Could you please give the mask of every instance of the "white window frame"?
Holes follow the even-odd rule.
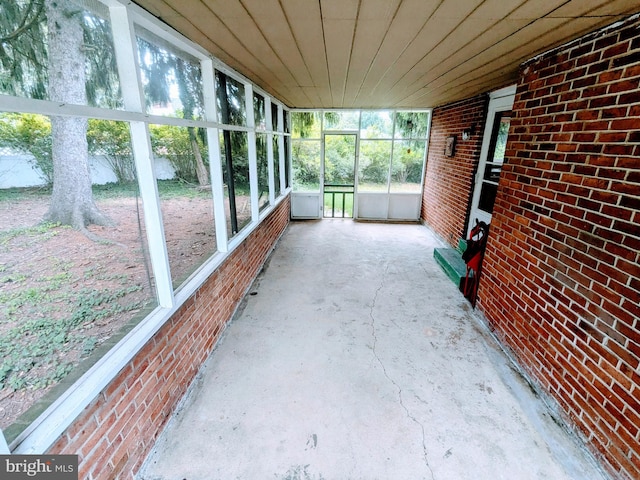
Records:
[[[247,114],[253,111],[252,91],[258,92],[271,102],[277,104],[281,115],[283,105],[244,77],[227,66],[208,52],[156,19],[143,9],[127,0],[98,0],[109,8],[115,46],[119,59],[118,67],[125,106],[125,110],[113,110],[83,105],[71,105],[0,94],[0,111],[6,112],[83,117],[128,122],[131,128],[133,148],[144,210],[147,234],[155,240],[149,243],[151,262],[157,285],[158,306],[63,393],[9,444],[0,430],[0,453],[27,454],[43,454],[97,396],[135,356],[140,350],[197,290],[225,260],[258,226],[261,221],[283,201],[290,189],[282,187],[280,192],[270,193],[270,205],[259,215],[252,211],[252,222],[231,239],[227,237],[224,203],[224,194],[219,142],[219,132],[223,125],[217,121],[214,68],[244,84],[247,103]],[[217,251],[206,261],[178,288],[173,290],[152,157],[148,126],[155,123],[184,127],[205,127],[209,144],[209,157],[216,233]],[[194,120],[150,115],[145,112],[143,91],[138,67],[134,25],[139,25],[199,60],[202,68],[205,120]],[[252,204],[257,191],[257,173],[255,159],[255,126],[252,114],[247,127],[224,126],[229,129],[247,131],[253,140],[253,152],[251,164],[251,186]],[[274,182],[270,173],[270,186]]]

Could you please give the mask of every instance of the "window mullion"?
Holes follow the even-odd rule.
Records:
[[[259,188],[258,181],[257,158],[256,142],[255,121],[253,97],[253,86],[248,83],[245,86],[245,99],[247,122],[249,129],[247,142],[248,146],[249,174],[251,209],[251,215],[253,223],[259,221]]]
[[[228,252],[228,239],[226,223],[225,201],[224,196],[224,181],[222,171],[222,161],[221,157],[219,135],[220,129],[210,127],[206,129],[211,180],[216,238],[218,252]],[[217,122],[217,112],[215,82],[215,75],[212,61],[208,59],[201,61],[205,118],[209,121],[213,122]]]
[[[277,192],[278,196],[283,192],[286,187],[285,178],[285,155],[284,134],[281,132],[284,132],[283,119],[283,108],[279,104],[278,109],[278,117],[277,121],[278,139],[278,150],[279,156],[278,160],[279,164],[279,173],[280,179],[279,183],[280,187],[280,192]]]
[[[279,195],[275,190],[275,174],[274,163],[273,140],[273,135],[271,132],[272,121],[271,102],[271,97],[265,97],[265,121],[268,128],[267,139],[268,172],[269,178],[269,201],[271,205],[275,205],[275,198]]]
[[[150,259],[154,274],[159,305],[166,308],[172,307],[174,301],[171,277],[158,191],[155,176],[152,147],[151,148],[149,125],[145,122],[130,122],[131,140],[140,193],[144,207],[144,215]],[[136,41],[133,23],[125,6],[115,6],[110,8],[116,56],[120,78],[124,85],[137,85],[137,88],[123,88],[125,109],[141,113],[144,113],[144,99],[141,79],[137,61]]]
[[[239,232],[237,217],[235,185],[232,149],[231,135],[229,130],[225,127],[222,132],[223,136],[225,156],[225,163],[228,177],[227,182],[231,228],[232,236]],[[220,72],[219,78],[220,82],[221,114],[223,124],[228,125],[231,123],[229,109],[229,102],[227,90],[227,78],[225,74]]]

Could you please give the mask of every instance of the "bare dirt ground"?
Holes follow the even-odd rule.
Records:
[[[148,265],[146,239],[141,208],[134,198],[113,198],[98,201],[98,206],[118,223],[113,227],[89,227],[92,232],[103,238],[117,243],[93,242],[79,232],[66,227],[39,225],[47,209],[47,202],[41,198],[0,201],[0,362],[0,428],[6,428],[103,343],[133,320],[142,318],[156,303],[152,277]],[[216,249],[211,200],[206,198],[189,198],[177,197],[161,201],[166,240],[174,285],[181,282]]]

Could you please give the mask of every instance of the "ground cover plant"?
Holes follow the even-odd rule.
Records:
[[[94,186],[94,196],[99,207],[116,221],[114,226],[88,226],[101,241],[92,241],[82,233],[70,227],[42,221],[50,196],[47,188],[0,189],[0,428],[6,429],[23,413],[68,375],[87,363],[98,348],[130,329],[156,305],[153,279],[147,258],[146,235],[142,218],[143,207],[133,184],[111,184],[104,186]],[[210,192],[176,180],[158,183],[172,276],[179,283],[216,250],[212,220],[212,202]]]

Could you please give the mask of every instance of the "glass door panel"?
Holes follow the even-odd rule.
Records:
[[[515,88],[511,87],[492,95],[489,105],[485,130],[472,201],[470,207],[468,231],[476,225],[476,221],[483,221],[490,224],[502,169],[505,159],[505,152],[511,119]]]
[[[333,133],[324,135],[324,181],[323,185],[324,191],[324,217],[352,218],[355,192],[355,169],[358,141],[358,135],[353,133]]]
[[[492,213],[505,154],[506,145],[511,117],[511,111],[504,111],[502,112],[496,112],[494,119],[488,158],[484,166],[480,196],[478,208],[488,213]]]

